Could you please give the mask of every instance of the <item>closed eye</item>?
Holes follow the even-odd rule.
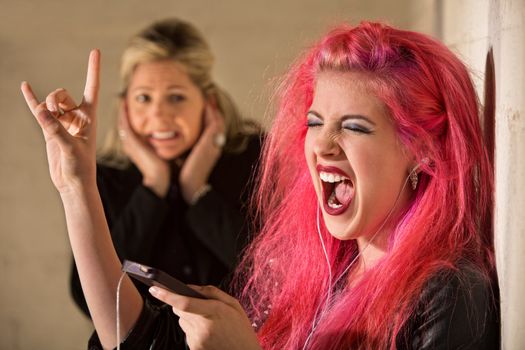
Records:
[[[352,123],[346,122],[341,126],[346,130],[351,131],[357,133],[366,134],[370,134],[373,132],[369,128],[362,125],[358,123]]]
[[[306,126],[309,128],[321,126],[323,125],[323,123],[322,119],[312,113],[308,113],[307,117]]]

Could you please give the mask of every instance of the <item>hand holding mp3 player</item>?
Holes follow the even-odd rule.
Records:
[[[126,272],[130,276],[149,286],[157,286],[171,291],[184,296],[203,299],[207,299],[207,298],[182,282],[169,275],[161,270],[128,260],[124,260],[122,267],[122,271]]]

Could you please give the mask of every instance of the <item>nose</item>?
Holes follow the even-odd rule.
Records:
[[[155,119],[166,119],[169,115],[168,110],[168,106],[162,101],[154,101],[150,106],[150,115]]]
[[[329,129],[325,127],[316,135],[314,143],[314,151],[317,156],[326,157],[332,157],[337,156],[341,154],[341,148],[337,140],[337,132]]]

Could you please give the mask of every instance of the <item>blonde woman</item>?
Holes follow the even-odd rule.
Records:
[[[212,80],[211,73],[213,58],[208,45],[197,29],[190,24],[176,19],[169,19],[151,25],[132,38],[122,57],[121,74],[123,86],[120,98],[118,119],[98,157],[97,168],[97,183],[114,244],[120,259],[129,259],[159,268],[188,283],[220,285],[231,271],[246,240],[246,235],[243,230],[245,212],[241,209],[250,191],[247,185],[259,155],[260,145],[256,124],[242,121],[232,101]],[[74,300],[85,313],[89,315],[76,268],[73,264],[71,279],[71,289]],[[65,90],[56,90],[52,96],[60,102]],[[57,107],[68,110],[67,100]],[[137,284],[140,291],[147,295],[145,287]]]

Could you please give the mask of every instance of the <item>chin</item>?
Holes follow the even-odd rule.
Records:
[[[157,153],[157,156],[163,160],[166,161],[172,161],[176,159],[179,155],[168,154],[164,153]]]
[[[325,225],[331,236],[341,241],[355,239],[357,238],[356,230],[350,227],[349,226],[348,224],[331,222],[327,220],[325,220]]]
[[[156,149],[155,152],[157,156],[163,160],[167,161],[171,161],[176,159],[183,155],[184,151],[185,150],[178,150],[160,149]]]

